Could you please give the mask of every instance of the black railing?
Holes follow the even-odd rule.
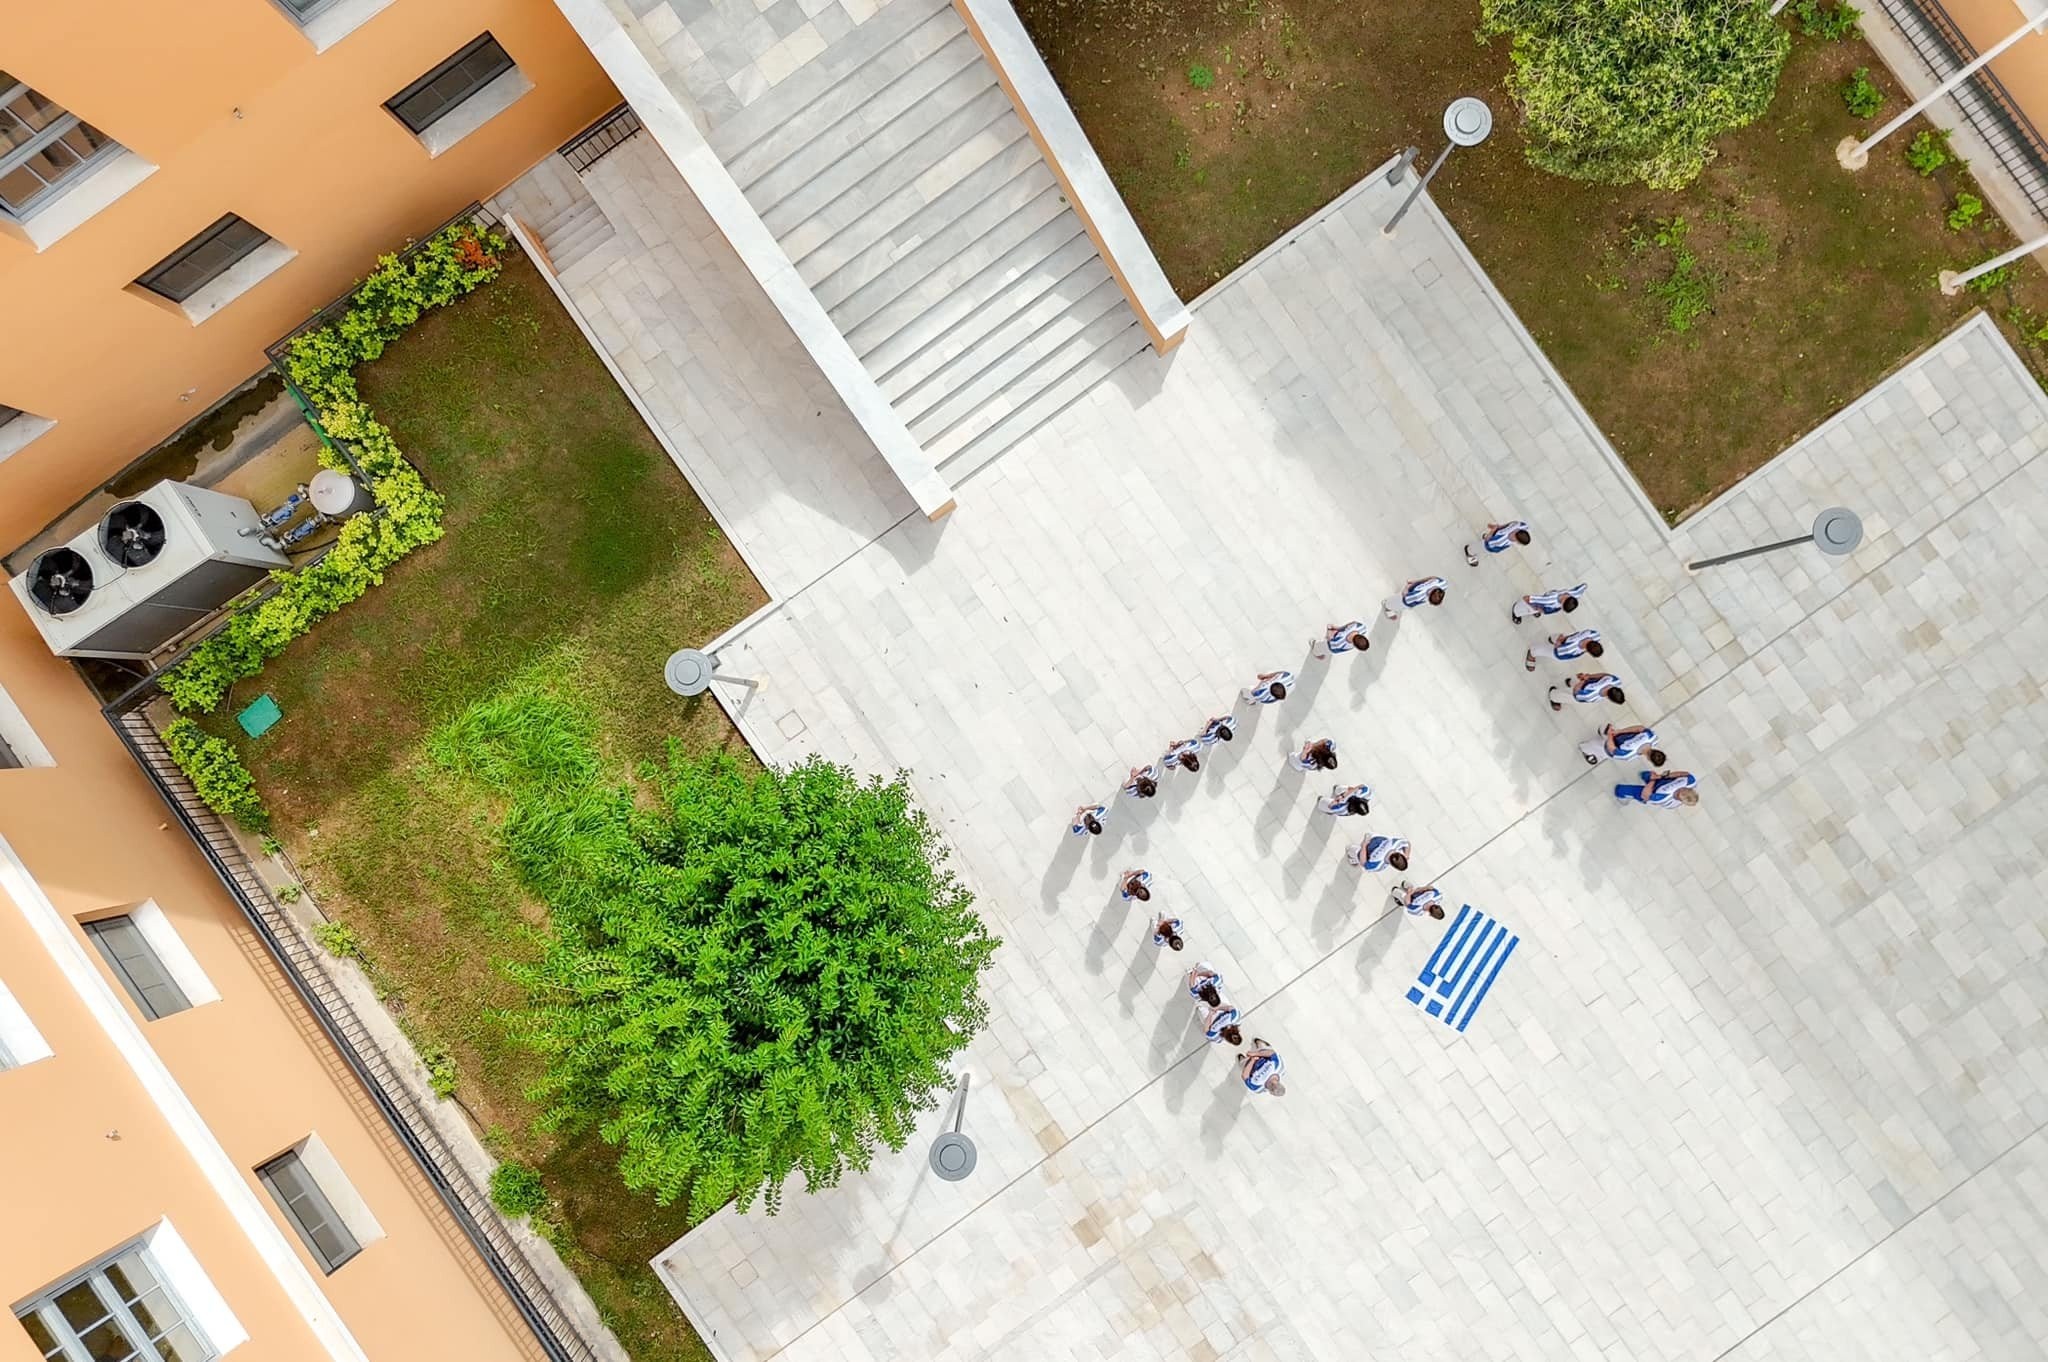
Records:
[[[640,131],[643,125],[630,104],[622,103],[558,148],[559,153],[579,175],[588,170],[613,149]]]
[[[1952,91],[1953,99],[2037,212],[2048,217],[2048,144],[1988,65]],[[1899,28],[1937,81],[1946,80],[1979,54],[1938,0],[1880,0],[1883,9]]]
[[[188,778],[180,771],[133,691],[124,708],[111,704],[104,711],[121,739],[241,909],[275,963],[419,1169],[550,1362],[599,1362],[599,1356],[560,1306],[490,1206],[487,1197],[454,1156],[346,997],[339,991],[315,947],[262,883],[230,829],[200,801]]]

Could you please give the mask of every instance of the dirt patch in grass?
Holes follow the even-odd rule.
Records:
[[[2031,262],[1991,293],[1946,299],[1933,286],[1937,271],[1979,261],[2014,240],[1999,223],[1952,232],[1944,217],[1969,177],[1953,166],[1923,179],[1903,159],[1915,128],[1897,134],[1854,176],[1836,165],[1833,146],[1844,135],[1868,131],[1906,102],[1886,68],[1861,40],[1828,43],[1799,36],[1769,115],[1721,142],[1721,154],[1697,183],[1677,193],[1579,184],[1528,167],[1503,83],[1507,48],[1474,41],[1479,9],[1469,0],[1426,6],[1312,0],[1019,0],[1024,20],[1178,290],[1192,298],[1405,146],[1440,149],[1442,107],[1461,93],[1486,97],[1498,117],[1493,139],[1453,157],[1431,190],[1483,266],[1665,514],[1674,519],[1751,471],[1982,305],[1992,311],[2040,374],[2043,345],[2013,320],[2048,313],[2048,281]],[[1865,66],[1889,98],[1874,120],[1855,119],[1842,104],[1842,81]],[[1677,222],[1682,249],[1655,244]],[[1214,77],[1199,90],[1195,66]]]
[[[662,755],[671,736],[690,750],[745,749],[714,701],[677,699],[661,683],[661,663],[674,647],[705,644],[765,601],[760,588],[529,263],[516,259],[497,282],[423,321],[359,376],[363,395],[448,503],[446,538],[400,562],[381,587],[322,624],[240,691],[213,724],[238,739],[288,846],[324,911],[356,928],[388,1003],[424,1046],[443,1048],[457,1063],[459,1099],[497,1152],[533,1163],[567,1213],[566,1257],[637,1362],[695,1362],[708,1356],[645,1263],[687,1228],[684,1216],[624,1190],[611,1151],[597,1141],[566,1142],[534,1133],[526,1089],[538,1075],[534,1059],[508,1041],[499,1016],[522,1001],[502,963],[534,958],[544,914],[499,858],[500,808],[429,760],[422,745],[436,728],[525,669],[545,664],[573,685],[599,715],[605,755],[623,767]],[[286,718],[259,743],[242,741],[225,716],[260,691],[278,699]]]

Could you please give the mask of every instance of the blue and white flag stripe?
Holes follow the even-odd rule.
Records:
[[[1489,916],[1464,904],[1417,977],[1417,984],[1408,991],[1408,1000],[1463,1033],[1520,941],[1518,936]]]

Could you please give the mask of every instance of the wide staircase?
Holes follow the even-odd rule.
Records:
[[[984,462],[1070,402],[1149,341],[976,43],[946,0],[892,0],[877,13],[759,99],[708,129],[708,140],[908,427],[937,463],[971,467]]]

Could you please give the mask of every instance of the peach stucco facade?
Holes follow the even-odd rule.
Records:
[[[0,981],[46,1042],[50,1057],[0,1071],[0,1164],[10,1171],[0,1192],[0,1302],[12,1305],[165,1219],[174,1226],[249,1337],[229,1356],[295,1362],[330,1356],[272,1266],[280,1244],[293,1254],[369,1359],[515,1359],[537,1355],[466,1243],[444,1232],[445,1216],[184,833],[170,818],[67,664],[50,656],[18,609],[0,610],[0,685],[49,752],[53,765],[0,771]],[[255,1167],[316,1133],[385,1234],[331,1274],[323,1274],[255,1177]],[[156,1020],[143,1019],[85,938],[80,922],[153,900],[219,997]],[[97,1017],[44,933],[53,919],[110,1001],[124,1013],[146,1050]],[[206,1168],[209,1140],[272,1224],[273,1240],[251,1236]],[[149,1077],[154,1064],[190,1105],[204,1131],[180,1130]],[[35,1362],[37,1351],[14,1320],[0,1318],[0,1362]]]
[[[23,1302],[120,1246],[149,1235],[202,1274],[218,1330],[212,1352],[252,1362],[372,1359],[497,1362],[541,1356],[533,1336],[104,718],[73,666],[53,657],[17,604],[0,600],[0,717],[32,735],[35,762],[0,769],[0,1003],[40,1038],[23,1063],[0,1038],[0,1362],[34,1362],[42,1353],[15,1316]],[[156,168],[41,249],[11,221],[0,225],[0,402],[54,423],[0,460],[0,548],[11,548],[261,370],[264,346],[360,277],[376,256],[497,190],[616,103],[616,92],[548,0],[341,0],[368,18],[322,50],[271,0],[102,0],[89,6],[0,0],[0,69],[70,109]],[[139,273],[226,212],[240,214],[297,254],[201,323],[128,287]],[[510,53],[532,88],[436,156],[381,103],[486,30]],[[310,1253],[255,1169],[312,1137],[376,1233],[331,1273]],[[183,946],[209,997],[154,1020],[144,1017],[81,924],[143,905]]]
[[[0,401],[56,424],[0,464],[0,548],[14,547],[107,477],[189,422],[264,366],[263,348],[363,274],[374,257],[502,187],[616,103],[617,93],[550,0],[393,0],[323,52],[272,0],[97,0],[92,5],[0,0],[0,68],[68,109],[158,168],[102,210],[41,251],[19,234],[0,230]],[[483,32],[494,36],[533,83],[531,92],[436,157],[385,109],[383,102]],[[298,254],[244,295],[198,324],[130,285],[142,272],[228,211],[237,213]]]
[[[2014,44],[1989,64],[1991,69],[2036,129],[2048,129],[2048,33],[2037,33]],[[1941,7],[1978,53],[1991,49],[2041,10],[2034,0],[1942,0]]]

